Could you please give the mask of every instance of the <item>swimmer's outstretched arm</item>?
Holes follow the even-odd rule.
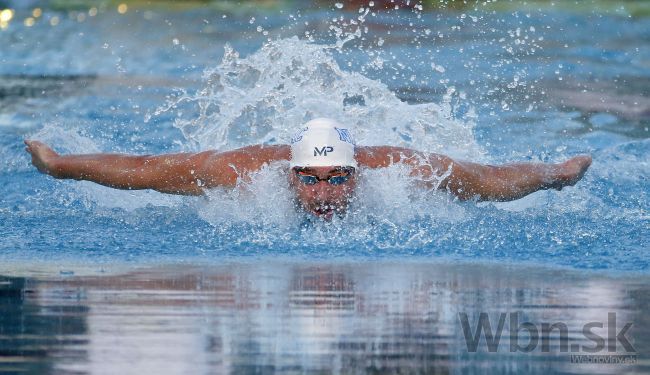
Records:
[[[200,195],[204,193],[204,188],[235,186],[238,178],[247,178],[249,173],[260,169],[265,164],[278,160],[288,160],[290,153],[288,146],[269,146],[255,145],[220,153],[213,151],[208,151],[197,153],[187,153],[140,156],[113,154],[59,155],[43,142],[26,140],[26,150],[32,155],[32,163],[41,172],[60,179],[86,180],[114,188],[131,190],[150,189],[165,193],[188,195]]]
[[[495,166],[454,160],[444,155],[424,153],[404,148],[384,146],[376,147],[360,147],[357,151],[357,161],[362,165],[372,168],[386,167],[395,163],[402,163],[412,167],[412,175],[418,177],[430,187],[446,190],[463,200],[498,201],[509,201],[518,199],[539,190],[552,189],[560,190],[564,187],[576,184],[583,177],[593,158],[587,155],[578,156],[558,164],[532,163],[520,163]]]

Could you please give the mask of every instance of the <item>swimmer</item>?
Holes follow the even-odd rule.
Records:
[[[202,152],[155,155],[94,154],[60,155],[44,143],[33,140],[25,140],[26,149],[31,155],[33,165],[41,172],[58,179],[86,180],[113,188],[130,190],[151,189],[164,193],[190,195],[202,195],[205,189],[217,187],[235,187],[238,180],[250,181],[250,174],[274,162],[289,161],[289,168],[285,169],[298,205],[303,210],[328,221],[335,215],[344,215],[354,194],[358,179],[365,169],[385,168],[395,164],[402,164],[410,168],[410,174],[426,188],[444,190],[462,200],[493,201],[509,201],[521,198],[538,190],[551,189],[561,190],[564,186],[572,186],[582,178],[592,161],[589,155],[577,156],[558,164],[522,163],[494,166],[456,160],[444,155],[391,146],[356,146],[349,130],[334,120],[319,118],[307,122],[291,140],[290,145],[253,145],[225,152],[209,151]]]

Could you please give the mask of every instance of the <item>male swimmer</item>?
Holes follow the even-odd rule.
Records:
[[[44,143],[26,139],[26,150],[32,155],[32,163],[41,172],[59,179],[87,180],[117,189],[151,189],[165,193],[191,195],[202,195],[205,189],[216,187],[235,187],[238,179],[249,180],[250,174],[273,162],[289,161],[288,178],[300,207],[309,213],[329,221],[334,214],[343,215],[354,193],[358,177],[365,169],[384,168],[397,163],[410,167],[410,174],[426,188],[435,188],[447,191],[462,200],[510,201],[520,198],[539,190],[552,189],[560,190],[565,186],[573,185],[582,178],[592,161],[589,155],[577,156],[559,164],[526,163],[493,166],[455,160],[443,155],[390,146],[356,146],[349,131],[342,125],[331,119],[319,118],[307,122],[291,140],[290,145],[252,145],[226,152],[206,151],[198,153],[187,153],[139,156],[114,154],[59,155]]]

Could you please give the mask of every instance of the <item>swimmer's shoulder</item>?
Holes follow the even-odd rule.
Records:
[[[271,163],[277,161],[288,161],[291,157],[291,149],[289,145],[269,145],[259,144],[244,147],[239,150],[251,158],[267,163]]]
[[[383,168],[399,162],[404,158],[411,158],[416,152],[414,150],[402,147],[388,146],[355,146],[355,159],[360,166],[371,168]]]
[[[239,178],[247,178],[248,174],[260,170],[265,166],[273,163],[290,159],[290,147],[286,145],[251,145],[240,148],[227,151],[221,151],[211,150],[195,154],[196,175],[205,183],[207,187],[214,186],[234,186]]]
[[[247,169],[257,169],[265,164],[269,164],[280,161],[288,161],[291,155],[290,146],[286,145],[269,145],[260,144],[256,145],[251,145],[223,152],[215,151],[208,151],[208,161],[213,163],[230,164],[237,166],[241,166]]]

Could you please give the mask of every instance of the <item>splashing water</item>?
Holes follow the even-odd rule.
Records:
[[[243,59],[230,47],[226,46],[224,58],[218,67],[206,71],[204,78],[206,86],[193,95],[181,89],[176,96],[144,120],[168,111],[176,111],[175,126],[183,132],[190,149],[211,149],[224,150],[257,143],[285,143],[301,124],[316,117],[332,117],[353,128],[358,143],[366,145],[400,145],[433,152],[445,152],[452,155],[469,158],[479,158],[482,153],[472,134],[473,124],[471,120],[463,122],[452,118],[449,103],[440,105],[433,103],[410,105],[400,100],[381,82],[369,79],[358,73],[341,70],[331,53],[338,45],[319,45],[293,37],[267,43],[257,52]]]
[[[182,146],[189,151],[209,149],[225,150],[258,143],[285,143],[301,124],[315,117],[332,117],[352,127],[358,144],[369,145],[396,145],[476,159],[483,154],[472,133],[473,121],[462,121],[452,118],[450,103],[410,105],[400,100],[381,82],[368,79],[359,73],[342,71],[332,55],[350,35],[342,35],[337,43],[330,45],[315,44],[295,37],[266,43],[260,50],[246,58],[241,58],[230,46],[226,46],[222,64],[205,72],[203,88],[191,94],[182,88],[164,105],[145,117],[145,122],[169,112],[175,115],[174,126],[181,130],[187,142]],[[398,166],[378,171],[366,171],[362,174],[356,200],[349,215],[329,225],[312,221],[297,209],[286,177],[285,166],[280,163],[266,168],[254,175],[250,183],[241,182],[236,190],[214,189],[193,204],[199,216],[214,226],[221,235],[243,223],[248,224],[255,242],[278,241],[288,229],[309,223],[326,231],[354,225],[361,241],[367,240],[368,227],[380,222],[393,229],[424,216],[434,216],[445,221],[463,219],[463,208],[450,203],[447,197],[415,189],[407,171]],[[122,191],[109,189],[89,182],[76,182],[72,186],[77,198],[88,208],[95,206],[107,209],[118,208],[131,211],[149,206],[166,207],[182,207],[188,198],[162,195],[151,191]],[[92,153],[100,150],[94,141],[71,130],[61,131],[60,125],[52,123],[41,129],[35,137],[49,142],[70,153]],[[69,184],[59,185],[59,194],[70,200]]]
[[[216,68],[207,70],[204,75],[205,87],[191,94],[184,89],[153,113],[147,116],[146,120],[170,111],[177,113],[174,124],[185,135],[188,150],[218,149],[225,150],[257,143],[285,143],[301,124],[315,117],[331,117],[351,126],[360,145],[397,145],[477,159],[482,153],[472,134],[473,123],[452,118],[449,103],[410,105],[401,101],[381,82],[371,80],[360,74],[341,70],[331,54],[341,45],[323,45],[301,40],[295,37],[266,43],[258,52],[242,59],[230,46],[226,46],[223,61]],[[396,166],[379,171],[365,171],[350,214],[320,229],[355,226],[360,240],[367,235],[367,227],[379,222],[394,229],[416,218],[433,215],[445,221],[462,219],[462,209],[435,194],[413,190],[413,183],[404,169]],[[221,230],[233,224],[247,223],[253,226],[256,240],[269,237],[274,228],[279,229],[277,240],[287,228],[308,220],[296,209],[283,166],[275,165],[257,173],[250,184],[241,183],[237,190],[216,189],[208,193],[208,198],[199,209],[200,216]],[[419,231],[409,240],[422,235]],[[350,242],[349,233],[344,240]]]

